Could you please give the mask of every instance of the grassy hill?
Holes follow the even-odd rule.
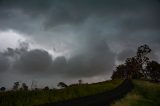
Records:
[[[93,84],[84,84],[72,86],[68,87],[64,89],[54,90],[45,90],[27,91],[15,91],[1,92],[0,95],[0,106],[29,106],[41,104],[58,101],[68,100],[69,99],[76,98],[84,96],[92,95],[106,91],[107,91],[111,90],[115,88],[122,83],[122,80],[115,80],[111,81],[107,81]]]
[[[112,106],[160,106],[160,84],[153,83],[146,81],[141,81],[135,80],[133,81],[135,88],[131,91],[133,92],[128,93],[124,98],[120,100],[115,102]]]

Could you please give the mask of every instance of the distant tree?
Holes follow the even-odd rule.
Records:
[[[46,86],[42,89],[45,90],[49,90],[49,88],[50,87]]]
[[[36,91],[41,90],[38,88],[33,89]]]
[[[18,90],[20,85],[19,82],[15,82],[13,86],[13,90]]]
[[[160,64],[159,63],[155,61],[152,61],[148,63],[146,68],[146,72],[150,79],[154,81],[155,82],[159,82],[160,80]]]
[[[22,90],[23,90],[27,91],[28,89],[28,87],[26,83],[22,83]]]
[[[81,84],[82,84],[82,80],[78,80],[78,83]]]
[[[0,90],[1,91],[3,92],[7,89],[5,87],[1,87]]]
[[[65,88],[69,86],[63,82],[59,82],[57,85],[58,87]]]

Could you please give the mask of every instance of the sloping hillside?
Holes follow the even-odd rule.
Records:
[[[148,82],[149,81],[143,81],[135,80],[133,81],[134,83],[135,88],[122,99],[118,101],[117,101],[113,104],[111,105],[114,106],[160,106],[160,84]]]
[[[81,85],[70,86],[66,88],[58,90],[52,89],[54,90],[44,90],[26,91],[15,91],[1,92],[0,95],[0,106],[30,106],[35,105],[48,103],[53,102],[66,100],[70,99],[77,98],[90,95],[94,95],[95,94],[104,92],[109,91],[115,88],[122,83],[122,80],[111,80],[113,81],[108,81],[92,84],[79,84]]]
[[[131,80],[124,80],[119,86],[114,89],[100,93],[88,96],[84,96],[82,97],[69,100],[67,100],[59,102],[55,102],[39,105],[37,106],[110,106],[111,103],[113,103],[113,101],[117,100],[123,97],[134,88],[133,84]]]

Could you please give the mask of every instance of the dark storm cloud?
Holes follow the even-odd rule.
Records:
[[[125,28],[134,30],[136,28],[159,28],[159,20],[158,22],[160,15],[156,13],[158,13],[160,9],[158,4],[160,4],[158,0],[153,1],[151,0],[143,0],[139,1],[135,0],[124,0],[120,1],[114,0],[111,1],[107,0],[76,0],[67,0],[69,1],[61,0],[62,1],[56,0],[36,0],[32,1],[20,0],[1,0],[0,4],[1,14],[1,20],[5,21],[6,20],[11,20],[20,21],[22,20],[17,20],[13,17],[15,17],[18,19],[22,17],[16,17],[17,13],[19,15],[29,15],[32,20],[40,18],[46,18],[43,20],[45,20],[44,24],[49,27],[54,26],[67,24],[71,24],[84,23],[87,18],[94,17],[100,18],[102,19],[107,17],[113,19],[118,20],[122,20],[120,24],[124,25]],[[18,11],[23,13],[19,14]],[[10,27],[14,27],[13,25]]]
[[[106,74],[111,71],[114,64],[114,60],[115,56],[109,49],[105,42],[101,41],[102,42],[98,42],[98,44],[93,45],[87,49],[84,53],[80,53],[80,54],[74,56],[67,60],[63,57],[60,57],[56,58],[53,64],[53,67],[57,73],[61,74],[65,76],[74,77],[89,77],[99,75]]]
[[[1,61],[0,63],[4,63],[2,64],[5,68],[6,59],[8,59],[7,63],[8,62],[9,63],[8,67],[10,67],[10,70],[15,71],[17,70],[22,73],[27,73],[32,74],[38,72],[45,72],[49,68],[52,63],[52,58],[50,54],[46,51],[41,49],[37,49],[29,50],[28,43],[24,42],[20,42],[20,44],[19,48],[14,48],[16,49],[10,48],[9,48],[6,50],[2,52],[0,52],[1,53],[3,57],[1,57]]]
[[[24,37],[29,37],[39,45],[43,47],[46,50],[40,49],[34,49],[32,50],[24,48],[25,49],[20,48],[14,49],[11,48],[1,54],[6,55],[0,61],[6,61],[5,65],[7,62],[6,57],[14,70],[19,69],[20,72],[26,74],[43,76],[48,75],[56,75],[70,77],[90,77],[98,75],[107,74],[112,71],[113,66],[116,60],[115,61],[116,53],[118,61],[123,61],[126,57],[134,55],[135,50],[136,51],[137,47],[143,44],[148,44],[154,53],[151,57],[158,58],[157,53],[160,53],[159,47],[160,45],[160,13],[159,15],[160,7],[160,0],[120,0],[122,1],[116,0],[34,0],[30,1],[24,0],[0,0],[0,31],[11,29],[16,31],[22,33]],[[53,54],[58,53],[63,54],[52,60],[50,55],[47,50],[53,51]],[[8,70],[6,67],[2,70]],[[54,51],[52,50],[54,47]]]
[[[157,43],[160,42],[159,38],[160,20],[159,22],[160,17],[159,13],[160,9],[160,4],[159,0],[143,0],[139,1],[135,0],[124,0],[120,1],[114,0],[111,1],[107,0],[67,0],[69,1],[61,0],[33,0],[35,1],[17,0],[14,1],[10,0],[1,0],[0,7],[1,8],[0,15],[0,21],[1,23],[0,27],[5,29],[10,28],[26,33],[30,32],[29,36],[30,35],[39,42],[44,44],[48,43],[48,40],[53,39],[58,39],[54,37],[56,37],[59,35],[60,40],[67,38],[69,36],[70,32],[75,32],[74,36],[83,36],[83,34],[86,36],[93,36],[89,34],[84,34],[87,28],[89,27],[93,27],[97,26],[96,28],[101,30],[99,32],[103,34],[107,39],[111,39],[117,43],[124,45],[122,46],[128,45],[127,43],[131,41],[132,44],[129,44],[129,46],[133,44],[139,42],[151,43],[156,41]],[[50,34],[46,33],[46,29],[50,29],[51,33]],[[92,28],[91,28],[86,32],[93,32]],[[81,34],[76,35],[77,32]],[[53,35],[54,32],[57,35]],[[95,36],[99,38],[99,35]],[[78,39],[73,39],[76,40]]]
[[[8,67],[6,63],[8,63],[13,64],[10,66],[12,71],[17,70],[22,74],[41,76],[52,76],[56,75],[73,78],[86,77],[90,77],[104,74],[111,71],[114,64],[114,60],[115,56],[110,50],[104,40],[97,40],[93,41],[91,40],[89,47],[87,47],[85,51],[75,55],[74,56],[67,59],[63,56],[56,57],[53,61],[51,55],[46,51],[41,49],[37,49],[29,50],[27,44],[22,42],[20,47],[15,49],[9,48],[5,51],[0,54],[3,54],[3,58],[1,58],[0,63],[2,63],[3,67],[2,67],[4,71],[8,71],[5,69]],[[5,59],[10,58],[10,62],[8,59],[8,61]]]
[[[71,58],[69,62],[68,60],[69,67],[68,68],[70,69],[68,69],[72,76],[88,77],[102,74],[106,74],[110,72],[112,69],[113,68],[115,55],[111,52],[105,43],[106,42],[103,42],[99,43],[99,45],[93,46],[92,50],[90,50],[86,52],[83,54],[81,54],[77,56]]]
[[[44,72],[44,74],[47,69],[48,71],[48,69],[52,63],[52,59],[50,55],[46,51],[38,49],[34,49],[36,50],[32,50],[25,53],[21,55],[20,59],[15,62],[15,65],[16,69],[20,69],[18,70],[23,71],[27,73],[32,73],[32,74],[38,71],[39,72]]]

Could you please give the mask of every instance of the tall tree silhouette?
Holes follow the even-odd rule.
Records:
[[[143,67],[146,66],[147,66],[148,62],[149,62],[149,58],[147,57],[147,53],[148,55],[151,51],[151,50],[148,45],[144,44],[146,45],[143,45],[139,47],[138,47],[136,59],[138,63],[139,67],[139,71],[143,74],[145,78],[147,77],[146,70],[145,71]]]
[[[144,44],[146,45],[143,45],[139,47],[138,47],[136,56],[129,58],[127,58],[124,64],[118,66],[114,72],[113,73],[112,77],[113,79],[118,78],[124,79],[125,78],[130,79],[134,78],[132,79],[137,79],[143,77],[143,76],[146,77],[146,71],[144,67],[146,66],[149,61],[149,57],[148,59],[147,54],[148,54],[152,51],[151,50],[148,45]]]

